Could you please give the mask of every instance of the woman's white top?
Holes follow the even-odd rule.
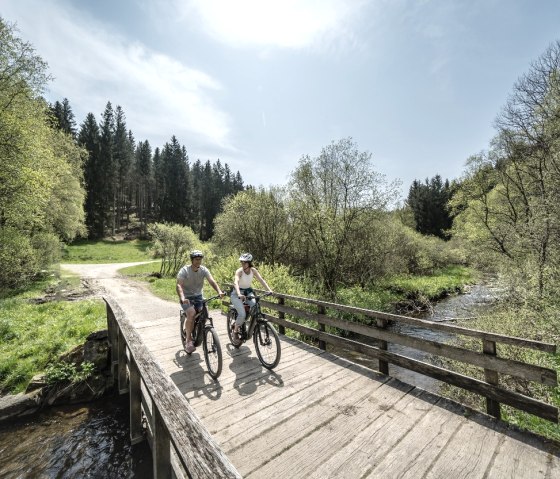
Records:
[[[241,274],[238,280],[239,287],[242,289],[246,289],[251,287],[251,285],[253,278],[253,271],[251,267],[249,275],[248,273],[247,275],[243,270],[242,268],[241,273]]]

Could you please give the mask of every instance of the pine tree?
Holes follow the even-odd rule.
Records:
[[[78,143],[88,151],[88,157],[84,165],[84,178],[86,189],[85,214],[86,215],[85,222],[88,229],[88,236],[91,238],[98,238],[103,236],[104,225],[102,208],[101,187],[99,184],[102,174],[100,162],[100,131],[93,113],[88,113],[84,122],[81,126],[78,138]]]
[[[113,158],[115,137],[115,127],[113,110],[110,102],[108,102],[102,117],[102,121],[100,127],[100,159],[99,184],[101,200],[99,204],[100,210],[99,214],[103,221],[102,228],[104,232],[106,226],[110,226],[113,236],[115,233],[115,219],[116,213],[115,209],[116,197],[117,169]]]

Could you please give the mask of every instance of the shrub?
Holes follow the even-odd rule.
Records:
[[[158,258],[162,258],[160,273],[163,276],[172,276],[176,274],[179,269],[187,260],[189,251],[197,247],[198,240],[192,229],[188,227],[175,224],[157,223],[148,226],[148,230],[154,241],[154,245],[151,249],[152,256]]]
[[[6,228],[0,228],[0,288],[13,288],[26,283],[35,273],[38,269],[38,259],[35,248],[34,249],[28,236],[21,233],[14,228],[8,227]]]

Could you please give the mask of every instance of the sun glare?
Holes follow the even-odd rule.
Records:
[[[302,47],[311,43],[324,32],[336,30],[348,11],[343,2],[338,0],[326,0],[322,1],[310,0],[285,0],[281,1],[245,0],[239,0],[234,2],[225,0],[194,0],[190,7],[195,7],[202,19],[204,28],[215,37],[224,42],[237,46],[247,46],[254,45],[293,48]]]

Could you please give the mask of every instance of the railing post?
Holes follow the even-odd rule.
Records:
[[[118,364],[117,368],[118,372],[118,389],[120,394],[125,394],[128,390],[127,380],[126,373],[127,366],[126,349],[126,342],[123,335],[119,329],[118,336]]]
[[[324,315],[326,314],[326,310],[324,306],[322,305],[318,305],[318,314],[320,315]],[[322,350],[326,351],[326,342],[322,340],[319,340],[319,348]],[[324,332],[325,332],[325,327],[324,323],[318,323],[318,327],[319,331]]]
[[[486,398],[486,405],[487,413],[497,418],[497,419],[501,419],[501,412],[500,403],[494,399]],[[496,343],[497,342],[483,339],[483,353],[488,355],[497,356]],[[498,385],[499,379],[498,373],[499,372],[487,369],[484,369],[485,379],[487,383],[494,385]]]
[[[379,359],[378,362],[378,369],[382,374],[389,375],[389,364],[387,361]],[[387,320],[383,319],[377,319],[377,327],[385,329],[387,325]],[[388,350],[388,345],[387,341],[381,340],[379,342],[379,350]]]
[[[285,335],[285,326],[281,325],[279,325],[279,333],[283,335]],[[278,300],[278,304],[280,305],[284,305],[285,303],[285,301],[283,297],[279,297]],[[285,319],[285,314],[282,310],[278,313],[278,317],[281,319]]]
[[[110,345],[111,364],[110,366],[113,380],[114,382],[117,376],[118,354],[118,325],[113,311],[109,304],[110,303],[106,303],[107,321],[108,332]]]
[[[130,436],[132,445],[139,443],[144,439],[142,427],[141,390],[141,377],[137,365],[133,358],[131,358],[129,366],[129,390],[130,412]]]
[[[172,467],[171,469],[170,446],[170,436],[164,421],[158,408],[153,401],[154,414],[153,449],[153,476],[155,479],[162,478],[167,478],[171,477]]]

